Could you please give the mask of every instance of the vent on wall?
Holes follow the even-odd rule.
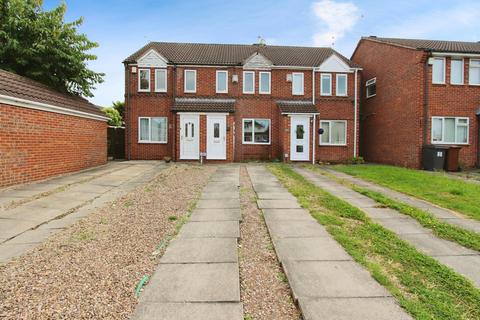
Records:
[[[131,71],[133,74],[137,73],[137,67],[133,66],[131,70]]]
[[[292,74],[290,73],[286,75],[286,81],[288,82],[292,82]]]

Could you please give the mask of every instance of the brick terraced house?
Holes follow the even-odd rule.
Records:
[[[272,46],[261,44],[248,45],[151,42],[125,60],[126,142],[126,151],[128,159],[161,159],[167,155],[175,160],[238,161],[254,159],[292,161],[321,161],[342,162],[357,155],[358,135],[358,109],[357,86],[359,82],[359,67],[330,48]],[[319,128],[323,129],[324,134],[318,135]]]
[[[0,69],[0,187],[29,182],[104,164],[107,162],[107,123],[108,119],[100,109],[83,98],[61,93],[35,81]]]
[[[449,146],[454,145],[461,146],[460,155],[460,162],[463,167],[473,167],[479,164],[480,68],[480,42],[467,42],[380,38],[371,36],[362,38],[352,56],[352,60],[362,66],[362,79],[363,83],[361,117],[361,152],[368,161],[418,168],[422,167],[422,148],[426,145],[436,144]]]

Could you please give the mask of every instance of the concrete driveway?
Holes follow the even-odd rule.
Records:
[[[112,162],[107,165],[69,175],[8,189],[0,190],[0,263],[5,262],[24,253],[43,241],[52,234],[59,231],[86,216],[95,209],[119,197],[138,186],[146,183],[153,179],[166,165],[159,161],[127,161],[123,162]]]

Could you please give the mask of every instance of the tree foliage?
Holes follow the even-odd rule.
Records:
[[[0,0],[0,68],[19,74],[38,81],[58,90],[88,97],[93,96],[92,92],[96,84],[103,82],[104,74],[95,72],[87,68],[88,61],[96,60],[97,56],[87,53],[92,49],[98,47],[97,43],[89,40],[85,34],[78,32],[78,28],[83,22],[83,18],[67,23],[63,20],[67,7],[64,2],[51,11],[44,11],[42,7],[43,0]]]
[[[112,107],[106,107],[101,110],[109,117],[108,125],[117,127],[121,127],[123,122],[122,123],[122,118],[118,110]]]
[[[124,118],[124,114],[125,102],[123,101],[114,101],[116,102],[112,102],[112,107],[117,110],[122,118],[122,119]]]

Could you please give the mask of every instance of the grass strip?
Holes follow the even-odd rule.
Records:
[[[480,220],[480,188],[479,184],[467,182],[461,179],[453,178],[441,173],[433,173],[424,171],[384,165],[335,165],[332,169],[361,178],[409,195],[432,202],[440,206],[454,210],[464,214],[476,220]]]
[[[283,164],[276,165],[272,164],[268,167],[298,200],[302,207],[306,208],[317,221],[325,226],[327,230],[346,250],[355,260],[364,266],[379,283],[386,287],[405,309],[413,316],[418,319],[480,319],[480,290],[473,285],[470,281],[432,258],[418,251],[412,246],[400,239],[392,232],[373,222],[361,210],[334,196],[311,183],[287,165]]]

